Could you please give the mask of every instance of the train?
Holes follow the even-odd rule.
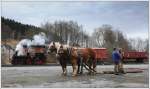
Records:
[[[26,55],[22,56],[18,56],[16,51],[15,54],[13,56],[11,61],[12,65],[41,65],[46,63],[46,56],[47,58],[46,53],[46,46],[44,45],[31,45],[28,49],[27,46],[23,46],[24,49],[26,53]]]

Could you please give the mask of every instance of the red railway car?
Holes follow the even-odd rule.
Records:
[[[131,51],[124,51],[123,54],[123,59],[124,61],[128,61],[133,59],[137,61],[135,62],[141,62],[148,61],[148,53],[147,52],[143,52]]]
[[[96,57],[97,61],[103,61],[107,59],[108,59],[108,55],[107,50],[106,48],[92,48],[95,52],[96,53]]]
[[[123,58],[124,57],[126,59],[138,59],[136,58],[147,59],[148,58],[148,54],[145,52],[135,52],[131,51],[133,52],[130,51],[128,52],[124,52]]]

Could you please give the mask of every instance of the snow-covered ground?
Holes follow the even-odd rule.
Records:
[[[60,66],[43,66],[17,67],[2,67],[2,73],[1,71],[2,77],[2,83],[1,83],[3,88],[6,87],[23,87],[44,88],[48,88],[55,87],[53,88],[60,87],[65,87],[74,88],[74,87],[78,88],[82,87],[87,88],[100,88],[107,87],[105,88],[120,87],[131,88],[135,87],[142,88],[140,87],[148,88],[149,83],[149,79],[148,68],[149,68],[148,64],[139,64],[135,65],[124,65],[125,68],[139,68],[143,69],[143,72],[141,73],[129,73],[121,75],[108,74],[104,74],[88,75],[86,70],[84,70],[84,74],[79,76],[73,77],[71,76],[72,68],[71,66],[67,66],[68,72],[67,76],[61,76],[62,70]],[[113,70],[113,65],[99,65],[101,66],[97,66],[97,71],[100,72],[108,70]]]

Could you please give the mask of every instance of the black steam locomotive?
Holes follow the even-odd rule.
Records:
[[[39,65],[47,63],[46,62],[46,46],[44,45],[32,45],[29,47],[28,48],[25,44],[23,47],[23,48],[26,53],[24,56],[18,56],[17,54],[17,50],[15,53],[12,58],[11,64],[12,63],[14,65]]]

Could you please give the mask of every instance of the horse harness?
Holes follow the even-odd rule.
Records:
[[[67,59],[70,60],[71,60],[72,48],[71,46],[71,48],[67,48],[65,53],[65,49],[63,49],[63,46],[60,46],[60,48],[58,52],[58,54],[62,55],[66,53]]]
[[[71,60],[72,48],[71,46],[71,48],[67,48],[67,56],[68,58],[66,59]]]

